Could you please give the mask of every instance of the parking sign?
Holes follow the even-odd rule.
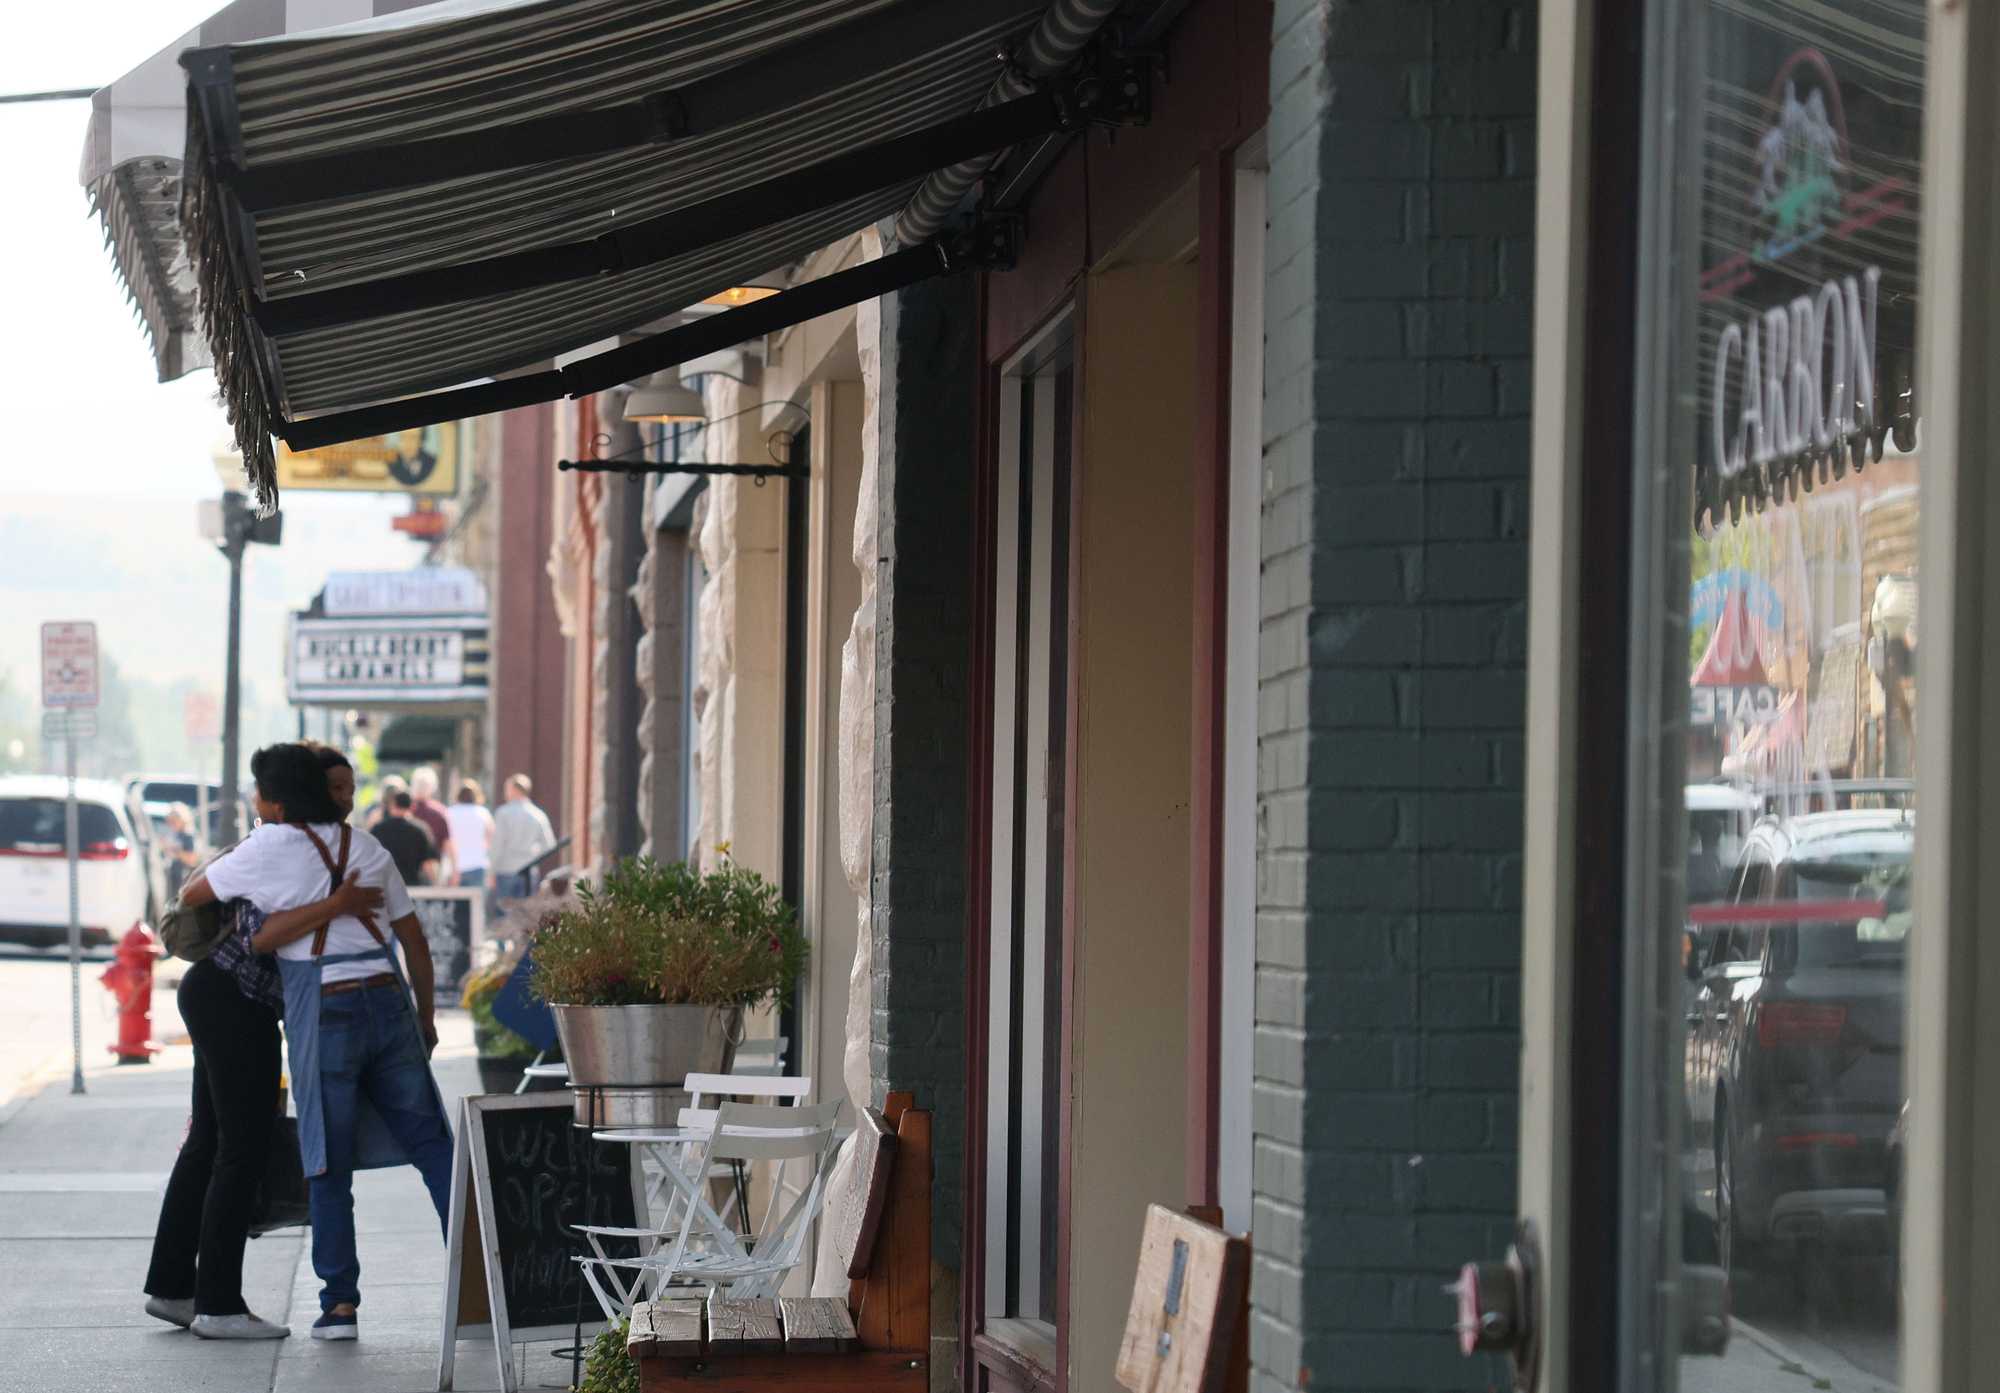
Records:
[[[92,621],[46,623],[41,626],[43,706],[54,709],[95,708],[99,699],[99,668],[96,629]]]

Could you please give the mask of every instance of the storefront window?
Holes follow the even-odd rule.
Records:
[[[1662,657],[1636,718],[1652,780],[1643,828],[1658,870],[1628,959],[1657,981],[1650,1013],[1635,1013],[1633,1057],[1648,1061],[1647,1124],[1631,1153],[1644,1177],[1633,1231],[1667,1274],[1665,1304],[1630,1331],[1652,1386],[1736,1393],[1779,1386],[1872,1389],[1898,1386],[1898,1189],[1904,1116],[1905,970],[1918,799],[1911,775],[1918,646],[1920,424],[1916,336],[1925,30],[1922,0],[1689,0],[1671,11],[1652,70],[1677,90],[1658,101],[1653,158],[1673,161],[1651,227],[1664,264],[1642,342],[1640,403],[1640,486],[1654,506],[1636,585],[1639,621]]]

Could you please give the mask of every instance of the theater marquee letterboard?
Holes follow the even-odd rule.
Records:
[[[488,648],[487,621],[483,616],[331,619],[295,615],[292,620],[288,685],[293,704],[400,703],[452,702],[483,699],[487,686]]]

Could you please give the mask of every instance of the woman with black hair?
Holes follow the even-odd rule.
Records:
[[[453,1139],[427,1059],[436,1042],[433,969],[421,922],[387,851],[369,835],[344,824],[318,753],[299,743],[260,749],[251,761],[260,825],[253,835],[188,883],[183,903],[244,897],[270,918],[252,939],[256,950],[277,954],[302,1157],[309,1184],[314,1266],[323,1283],[315,1339],[346,1340],[356,1338],[359,1270],[352,1205],[352,1175],[358,1169],[414,1163],[422,1174],[443,1227],[448,1208]],[[292,914],[349,885],[381,892],[381,909],[408,965],[408,982],[374,912],[342,913],[316,925]]]

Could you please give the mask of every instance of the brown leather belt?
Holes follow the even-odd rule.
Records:
[[[382,972],[363,978],[346,980],[325,984],[321,988],[322,997],[395,984],[396,978],[392,972]]]

